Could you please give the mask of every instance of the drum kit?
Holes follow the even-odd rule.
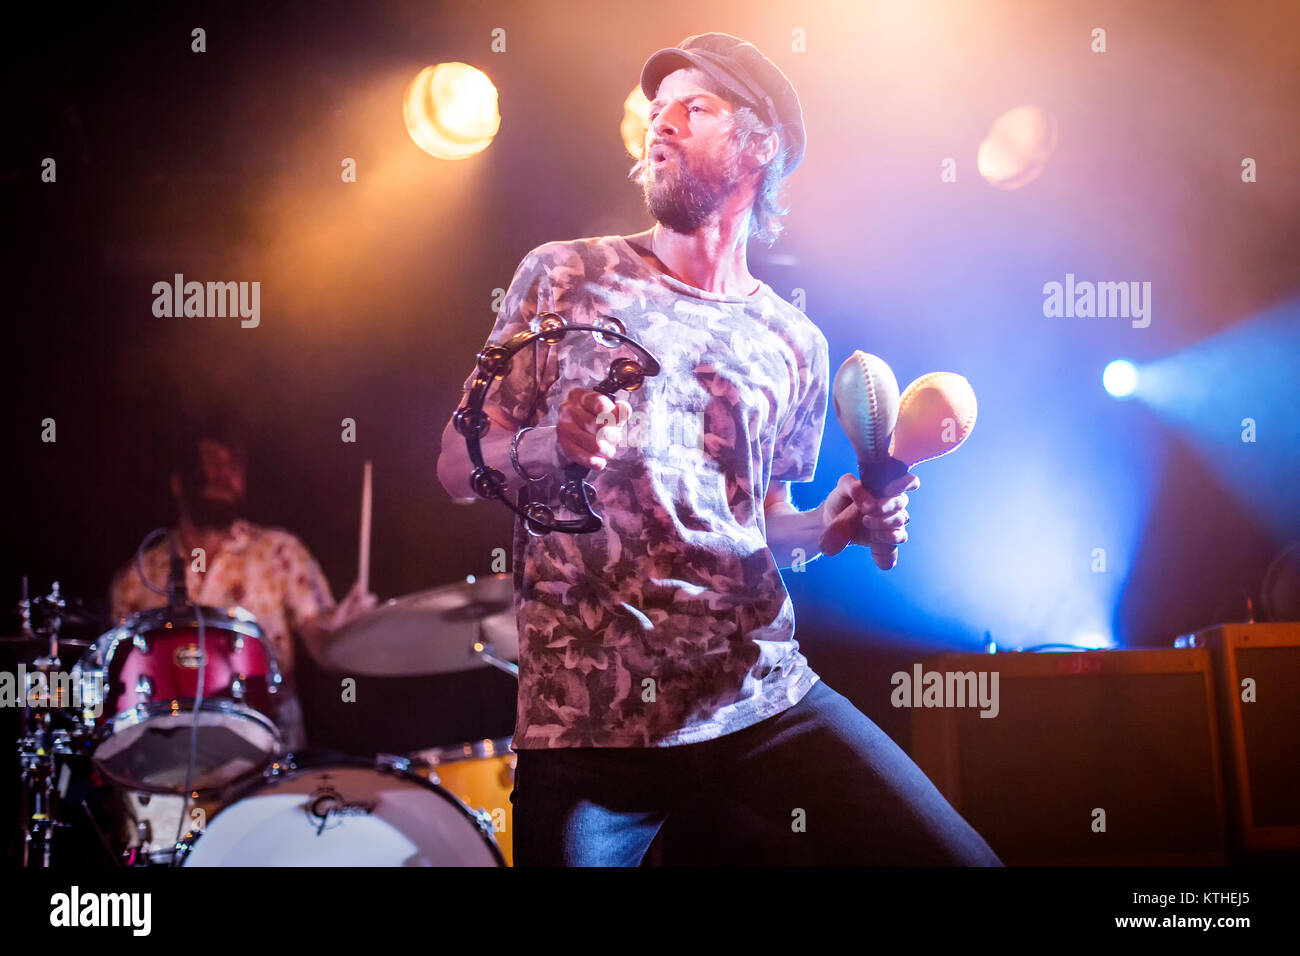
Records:
[[[518,654],[511,583],[505,574],[461,582],[387,602],[339,630],[308,665],[334,696],[321,702],[298,680],[307,728],[329,726],[321,715],[344,715],[356,731],[346,749],[287,751],[277,715],[296,682],[282,679],[273,647],[251,614],[240,608],[199,607],[177,601],[126,618],[90,641],[60,640],[67,605],[56,583],[47,597],[21,600],[22,637],[4,640],[36,651],[20,669],[24,691],[18,741],[22,865],[60,865],[61,832],[77,817],[89,818],[100,849],[96,857],[123,866],[375,866],[510,865],[514,755],[501,727],[513,727],[513,697],[496,688],[492,718],[480,721],[484,736],[461,743],[467,724],[414,721],[412,713],[429,711],[412,680],[436,680],[444,698],[480,685],[485,672],[513,686]],[[410,699],[371,700],[369,710],[350,710],[337,691],[346,678],[372,681],[365,687],[404,688]],[[383,713],[407,729],[400,754],[379,747],[395,738],[379,727],[367,738],[366,715]],[[76,660],[65,673],[61,656]]]
[[[280,673],[274,648],[247,610],[193,606],[185,596],[185,567],[173,543],[171,576],[164,607],[137,613],[75,648],[79,655],[68,676],[61,670],[60,631],[68,608],[56,583],[48,597],[28,600],[26,578],[19,607],[23,633],[12,645],[34,652],[30,676],[39,678],[24,697],[18,744],[23,864],[42,867],[57,862],[54,836],[74,814],[71,777],[88,775],[93,793],[107,792],[96,813],[87,797],[80,804],[112,862],[127,865],[221,866],[226,865],[510,865],[514,759],[508,734],[513,732],[518,650],[511,579],[505,574],[460,582],[391,601],[332,633],[322,646],[296,655],[298,674],[289,682]],[[540,497],[531,480],[511,502],[504,475],[484,461],[479,439],[490,426],[483,404],[518,352],[540,341],[552,346],[574,333],[588,334],[606,349],[631,348],[637,357],[616,356],[594,390],[610,397],[660,373],[660,362],[607,315],[597,325],[569,324],[557,313],[543,313],[533,328],[479,351],[474,383],[452,419],[474,466],[470,485],[479,497],[498,500],[517,513],[530,535],[591,533],[603,527],[585,466],[566,466],[555,503]],[[357,581],[360,593],[369,593],[372,463],[364,463]],[[293,752],[285,742],[296,711],[316,751]]]

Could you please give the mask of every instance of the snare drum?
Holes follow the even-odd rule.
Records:
[[[186,608],[177,614],[166,608],[141,611],[98,639],[75,668],[80,685],[100,695],[82,708],[83,720],[94,728],[92,759],[97,769],[114,784],[136,792],[184,794],[193,738],[197,736],[192,790],[213,792],[265,767],[280,752],[281,734],[269,715],[281,681],[274,652],[252,615],[242,609]],[[203,701],[195,708],[200,665],[199,644],[200,622],[204,631]]]
[[[513,806],[509,798],[513,789],[516,754],[510,750],[511,738],[483,740],[452,747],[423,750],[412,754],[412,771],[444,787],[491,823],[492,830],[507,866],[512,866]]]
[[[182,866],[503,866],[503,858],[491,835],[491,824],[437,784],[409,772],[407,760],[382,756],[372,763],[353,759],[310,760],[294,765],[276,764],[258,780],[243,786],[208,822],[203,830],[188,834],[178,848]]]

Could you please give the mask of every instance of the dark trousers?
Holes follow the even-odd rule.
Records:
[[[789,851],[789,862],[852,865],[956,865],[1001,866],[999,858],[889,736],[839,694],[819,680],[797,705],[743,730],[703,743],[657,748],[563,748],[519,751],[513,792],[514,860],[518,866],[577,865],[638,866],[669,815],[690,814],[702,795],[721,796],[742,805],[768,822],[773,840]]]

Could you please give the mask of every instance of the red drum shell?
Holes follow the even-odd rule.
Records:
[[[199,632],[197,627],[170,627],[144,631],[141,635],[148,649],[142,651],[136,642],[119,645],[112,659],[105,686],[106,712],[116,715],[132,709],[141,703],[171,700],[192,700],[197,697]],[[223,629],[219,620],[205,624],[204,645],[207,661],[204,669],[203,698],[241,700],[248,706],[264,714],[271,714],[270,686],[272,670],[267,650],[259,639]],[[152,690],[145,697],[136,690],[143,678],[147,678]],[[243,689],[242,698],[235,690],[237,680]]]

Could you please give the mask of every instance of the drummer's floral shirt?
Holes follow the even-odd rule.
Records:
[[[329,585],[317,562],[302,542],[286,530],[261,527],[242,520],[236,521],[218,554],[205,556],[206,572],[196,571],[194,559],[186,556],[188,598],[195,604],[220,608],[239,606],[252,613],[274,647],[281,672],[287,675],[293,671],[293,631],[301,622],[329,614],[335,605]],[[110,589],[110,607],[116,620],[142,610],[167,605],[166,597],[146,587],[141,580],[133,557],[115,576]],[[163,590],[168,583],[170,547],[167,537],[146,552],[142,561],[146,577]]]
[[[763,502],[772,481],[804,482],[813,479],[825,420],[829,382],[827,342],[816,324],[763,283],[751,296],[720,295],[694,288],[652,267],[620,236],[547,243],[527,254],[514,275],[488,341],[501,342],[552,310],[571,324],[593,324],[610,318],[657,357],[663,371],[635,391],[618,393],[634,410],[609,466],[590,477],[605,524],[599,533],[530,536],[515,522],[513,567],[520,638],[520,683],[514,745],[518,749],[681,745],[716,738],[756,723],[796,704],[818,679],[794,639],[795,615],[774,556],[767,546]],[[553,347],[538,343],[517,353],[508,374],[490,388],[488,400],[517,426],[555,424],[562,399],[575,387],[593,388],[608,372],[612,357],[639,355],[616,339],[572,332]],[[552,477],[539,483],[548,494],[558,482]]]

